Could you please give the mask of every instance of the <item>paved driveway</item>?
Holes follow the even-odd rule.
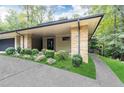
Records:
[[[87,86],[99,86],[99,85],[96,80],[91,79],[77,74],[66,71],[52,67],[42,64],[34,63],[36,62],[27,61],[16,58],[11,57],[3,56],[0,55],[0,86],[3,87],[22,87],[43,87],[48,86],[46,87],[54,86],[59,87],[59,86],[63,87],[80,86],[78,87]]]

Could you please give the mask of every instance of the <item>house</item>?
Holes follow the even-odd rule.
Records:
[[[36,48],[40,50],[46,48],[44,49],[49,49],[57,51],[60,50],[65,50],[69,52],[73,55],[74,54],[80,54],[83,58],[84,62],[88,63],[88,41],[92,36],[97,28],[103,16],[102,14],[99,15],[89,16],[77,19],[60,20],[51,22],[44,23],[40,25],[23,29],[14,30],[14,31],[5,32],[1,32],[0,35],[0,51],[5,51],[5,49],[9,47],[13,47],[18,48],[16,47],[27,48]]]

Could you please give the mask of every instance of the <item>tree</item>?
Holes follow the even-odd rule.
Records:
[[[53,6],[48,6],[47,9],[47,21],[54,21],[54,19],[55,7]]]
[[[74,14],[73,13],[72,18],[76,19],[74,18],[79,18],[81,16],[78,14]]]
[[[6,16],[6,20],[8,27],[9,25],[8,29],[13,30],[18,29],[19,25],[18,27],[19,23],[18,19],[17,15],[18,15],[16,11],[12,10],[10,10],[8,11],[9,15]]]

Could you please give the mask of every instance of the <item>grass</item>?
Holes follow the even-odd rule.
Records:
[[[50,65],[51,66],[62,69],[72,72],[85,76],[87,76],[87,77],[95,79],[96,77],[96,73],[95,66],[90,56],[89,59],[89,60],[88,64],[84,63],[79,66],[81,67],[73,67],[71,60],[71,58],[69,58],[66,60],[62,61],[58,61],[54,64]],[[46,62],[42,62],[40,63],[45,63],[46,65]]]
[[[122,61],[117,60],[105,57],[101,56],[100,57],[112,70],[124,84],[124,61],[122,64]]]

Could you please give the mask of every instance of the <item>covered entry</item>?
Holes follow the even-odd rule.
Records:
[[[70,52],[71,55],[78,54],[80,54],[83,58],[84,62],[88,63],[88,42],[96,30],[103,16],[104,15],[96,15],[94,16],[90,16],[77,19],[69,19],[61,21],[55,21],[41,24],[41,25],[36,26],[23,29],[21,29],[9,32],[0,33],[0,39],[6,38],[10,37],[10,36],[15,38],[15,47],[16,49],[19,45],[22,48],[36,48],[40,50],[43,49],[51,49],[57,51],[61,50],[65,50],[69,52]],[[7,41],[4,41],[3,42],[3,46],[5,46],[10,47],[14,42],[13,43],[9,41],[9,45]],[[4,44],[4,42],[6,42],[6,44]],[[4,50],[3,48],[0,49]]]

